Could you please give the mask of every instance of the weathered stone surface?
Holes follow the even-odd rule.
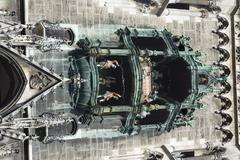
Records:
[[[194,50],[199,50],[205,52],[206,56],[200,58],[209,64],[218,58],[217,52],[210,48],[218,43],[217,37],[210,32],[217,27],[217,22],[209,19],[200,19],[200,21],[192,18],[181,21],[174,20],[170,22],[163,17],[160,18],[155,16],[138,14],[137,15],[131,14],[118,7],[114,8],[114,13],[109,13],[109,8],[99,6],[98,0],[29,0],[28,17],[27,22],[34,23],[42,19],[46,19],[54,22],[61,20],[67,24],[78,24],[75,28],[80,34],[76,36],[80,38],[87,36],[93,38],[116,39],[116,35],[113,34],[115,30],[126,25],[140,27],[165,27],[175,34],[182,34],[190,36],[192,39],[191,44]],[[88,160],[103,159],[103,156],[130,154],[134,153],[135,148],[158,147],[164,144],[170,144],[174,140],[179,143],[186,143],[186,141],[193,141],[198,145],[201,137],[208,141],[218,141],[221,134],[213,130],[219,119],[213,113],[218,107],[211,94],[204,100],[210,104],[208,108],[196,111],[194,114],[195,115],[193,127],[182,127],[174,130],[169,133],[158,135],[154,132],[145,133],[132,137],[128,137],[108,139],[99,138],[87,139],[80,139],[63,143],[55,142],[51,144],[44,145],[38,142],[33,142],[33,160]],[[64,89],[58,88],[55,94],[48,94],[46,101],[38,101],[32,111],[33,115],[38,115],[46,111],[58,112],[63,107],[70,107],[70,99],[67,86]],[[62,74],[67,75],[68,71],[67,58],[68,51],[61,52],[53,51],[45,54],[39,53],[35,50],[29,50],[34,54],[37,61],[42,63],[49,68],[52,67],[57,74]],[[1,7],[2,1],[0,2]]]

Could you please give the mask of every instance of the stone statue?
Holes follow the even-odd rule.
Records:
[[[156,151],[146,150],[144,154],[145,154],[144,160],[162,160],[164,157],[165,156],[161,153]]]
[[[120,66],[117,60],[108,60],[104,62],[100,62],[97,66],[101,68],[102,69],[116,68]]]
[[[108,101],[113,98],[114,99],[119,100],[117,99],[121,98],[121,95],[117,94],[119,93],[108,91],[106,91],[106,93],[102,95],[100,95],[98,96],[99,100],[99,102],[104,102]]]

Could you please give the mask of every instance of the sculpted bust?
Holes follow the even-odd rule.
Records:
[[[47,76],[42,74],[43,73],[38,72],[38,73],[32,75],[30,78],[29,84],[31,89],[36,89],[41,90],[45,87],[47,87],[51,82],[51,81]]]

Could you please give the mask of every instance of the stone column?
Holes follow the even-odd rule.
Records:
[[[165,9],[162,15],[165,16],[170,16],[174,15],[183,16],[200,17],[202,18],[211,17],[216,17],[215,15],[207,13],[209,12],[205,10],[193,11],[182,10],[176,9]]]
[[[64,28],[57,23],[53,23],[49,21],[45,20],[42,20],[35,24],[35,25],[33,29],[32,30],[33,33],[39,36],[41,36],[45,38],[52,38],[65,41],[70,45],[72,45],[74,41],[75,37],[74,32],[69,28]]]
[[[113,156],[109,157],[109,160],[127,160],[131,159],[134,160],[143,159],[145,155],[143,154],[134,154],[130,155],[126,155],[118,156]]]
[[[178,158],[182,157],[182,159],[194,158],[198,159],[199,158],[210,159],[214,157],[216,155],[221,155],[225,153],[226,150],[227,149],[221,146],[216,146],[212,143],[207,142],[205,143],[195,144],[191,146],[185,147],[187,146],[182,146],[177,148],[176,149],[174,145],[172,152],[171,150],[171,154],[176,158]],[[185,152],[194,152],[194,156],[190,157],[184,157],[181,155]]]
[[[88,39],[91,43],[91,47],[94,48],[103,48],[107,49],[106,48],[116,49],[123,48],[121,47],[125,45],[124,44],[123,42],[115,41],[104,41],[98,40],[92,41]]]
[[[193,5],[203,5],[208,6],[209,4],[209,0],[170,0],[169,4],[170,3],[181,3]]]
[[[111,56],[127,56],[131,54],[131,52],[127,49],[98,49],[98,51],[97,52],[102,55]]]
[[[98,115],[107,114],[115,113],[124,112],[129,112],[133,111],[133,107],[131,106],[123,105],[121,106],[103,106],[97,107],[94,109],[94,113]]]
[[[142,153],[138,153],[126,155],[113,156],[109,157],[109,160],[130,160],[128,159],[135,160],[140,160],[138,159],[147,160],[154,159],[158,160],[162,160],[164,157],[164,156],[161,152],[155,151],[153,151],[148,149],[146,150]]]

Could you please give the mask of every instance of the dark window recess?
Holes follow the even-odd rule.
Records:
[[[186,115],[188,113],[188,109],[181,109],[180,113],[184,115]]]
[[[74,41],[75,37],[74,32],[70,29],[68,27],[67,32],[69,35],[69,41],[70,39],[69,45],[72,45]]]
[[[157,84],[159,89],[158,88],[159,96],[161,97],[170,100],[174,100],[179,102],[183,102],[189,95],[189,91],[191,90],[191,72],[188,68],[188,64],[184,59],[180,58],[173,58],[175,57],[169,58],[157,56],[153,58],[150,59],[155,63],[153,63],[153,70],[152,72],[154,77],[153,78],[153,83]],[[154,61],[157,57],[159,60],[154,62]]]
[[[151,111],[149,115],[148,115],[144,118],[143,119],[139,119],[139,123],[140,125],[153,124],[157,124],[161,123],[164,124],[167,120],[169,116],[170,112],[168,110],[164,109],[158,109],[160,110],[155,110]]]
[[[189,10],[189,4],[184,4],[176,3],[174,4],[170,4],[166,7],[168,8],[181,9],[185,10]]]
[[[180,102],[184,101],[186,97],[190,94],[189,91],[191,88],[191,72],[188,68],[188,64],[181,58],[178,58],[170,63],[169,65],[168,76],[168,93],[170,97]]]
[[[105,102],[101,102],[101,105],[112,105],[110,106],[125,105],[130,104],[133,90],[132,85],[133,77],[131,76],[132,74],[131,68],[128,57],[114,56],[105,56],[103,57],[102,57],[101,61],[105,61],[102,59],[109,60],[117,60],[120,66],[121,67],[106,69],[99,69],[99,73],[102,80],[101,82],[106,81],[104,82],[109,81],[108,78],[112,78],[111,82],[112,81],[109,85],[105,85],[101,83],[99,87],[99,95],[105,94],[107,90],[108,91],[115,92],[121,95],[121,98],[117,99],[117,100],[112,98],[109,100]]]
[[[132,40],[135,46],[142,50],[146,49],[159,51],[163,51],[167,49],[168,48],[166,43],[165,43],[164,39],[160,37],[158,38],[143,37],[139,37],[135,38],[133,36]]]
[[[1,74],[0,83],[0,109],[4,108],[6,106],[11,102],[18,93],[20,89],[23,84],[20,77],[19,76],[18,71],[11,62],[7,59],[1,56],[0,57],[0,76]]]
[[[187,158],[194,157],[195,156],[194,151],[190,151],[188,152],[181,152],[181,156],[182,154],[181,158]]]

